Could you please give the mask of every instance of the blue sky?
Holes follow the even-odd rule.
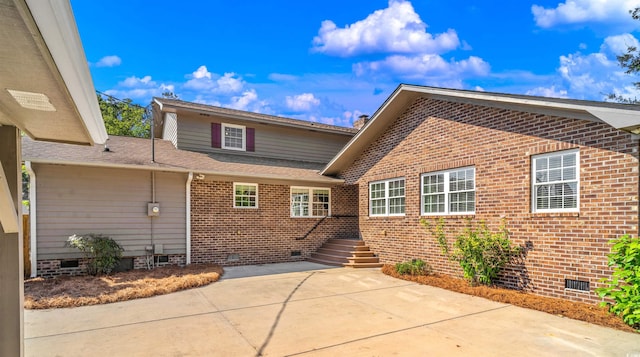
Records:
[[[119,0],[99,1],[71,0],[76,20],[96,89],[119,98],[130,98],[143,106],[168,89],[184,100],[346,126],[361,114],[373,114],[400,83],[602,101],[608,92],[640,98],[632,83],[640,79],[623,73],[614,55],[624,53],[628,45],[638,45],[640,22],[632,19],[627,10],[640,6],[640,0],[488,1],[446,0],[324,0],[320,2],[276,0],[264,1],[165,1]]]

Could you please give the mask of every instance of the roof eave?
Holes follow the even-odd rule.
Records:
[[[94,87],[71,7],[69,1],[47,0],[26,0],[26,2],[67,89],[75,104],[81,120],[90,138],[90,144],[103,144],[108,137],[101,113],[98,105]]]

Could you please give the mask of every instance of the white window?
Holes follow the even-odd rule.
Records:
[[[442,215],[475,214],[475,168],[469,167],[457,169],[423,174],[421,177],[421,215]]]
[[[226,149],[246,151],[246,129],[244,126],[228,124],[223,123],[221,132],[222,136],[221,140],[222,142],[222,148]]]
[[[405,214],[405,178],[398,178],[389,180],[374,182],[370,183],[369,188],[369,212],[370,216],[400,216]]]
[[[579,152],[575,150],[533,156],[532,161],[532,212],[577,212],[579,208]]]
[[[234,183],[234,208],[258,208],[258,184]]]
[[[291,217],[324,217],[330,215],[330,189],[326,188],[317,188],[295,187],[291,187]]]

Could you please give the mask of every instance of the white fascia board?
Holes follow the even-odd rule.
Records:
[[[70,4],[68,0],[25,0],[52,57],[83,122],[86,129],[94,144],[103,144],[107,139],[107,133],[97,100],[95,90]]]
[[[17,212],[4,170],[0,163],[0,224],[5,234],[6,233],[17,233],[19,230],[19,220]]]

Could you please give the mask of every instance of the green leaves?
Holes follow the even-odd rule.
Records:
[[[113,97],[98,95],[98,101],[105,125],[108,134],[112,135],[137,137],[146,138],[150,138],[150,121],[147,117],[145,108],[133,103],[131,99],[120,100]]]
[[[596,289],[596,293],[602,298],[606,298],[613,301],[606,301],[601,303],[602,306],[608,306],[610,312],[622,317],[623,321],[636,329],[640,329],[640,238],[628,235],[624,235],[611,241],[612,247],[611,252],[608,256],[608,265],[614,267],[614,271],[611,277],[600,280],[607,285]]]
[[[426,275],[430,275],[433,273],[432,268],[428,263],[420,259],[414,259],[407,262],[397,263],[395,266],[396,271],[400,274],[405,275],[419,276]]]
[[[81,236],[75,234],[69,237],[66,245],[80,250],[88,260],[86,269],[88,274],[92,275],[109,274],[118,264],[124,250],[120,245],[111,238],[103,235],[91,233]]]
[[[451,260],[458,262],[462,268],[465,279],[469,280],[472,285],[480,284],[491,285],[504,266],[510,262],[513,258],[521,253],[521,248],[513,245],[509,239],[505,221],[503,220],[497,232],[491,232],[483,220],[475,225],[469,220],[467,225],[462,234],[458,234],[453,244],[453,251],[449,247],[449,243],[444,230],[444,219],[440,218],[434,226],[425,220],[420,221],[435,236],[443,254]]]

